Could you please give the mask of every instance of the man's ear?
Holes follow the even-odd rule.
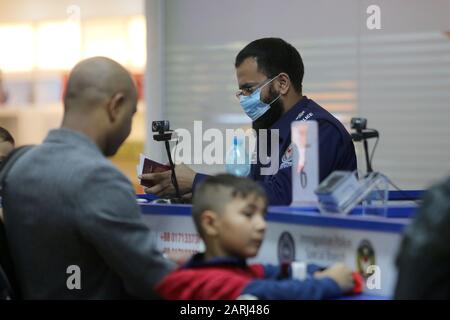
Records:
[[[215,236],[218,234],[218,230],[219,216],[216,212],[209,210],[205,210],[201,215],[200,219],[201,229],[202,229],[204,234],[210,236]]]
[[[121,110],[125,97],[123,93],[119,92],[120,93],[115,93],[110,99],[106,106],[108,115],[111,122],[115,122]]]
[[[289,90],[292,84],[289,76],[285,73],[280,73],[279,77],[278,78],[278,82],[279,90],[280,94],[285,95]]]

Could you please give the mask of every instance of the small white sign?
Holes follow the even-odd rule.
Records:
[[[291,132],[293,152],[292,181],[292,188],[293,192],[292,201],[292,205],[316,205],[318,201],[314,191],[318,187],[319,181],[319,160],[318,147],[319,143],[318,136],[318,125],[316,121],[310,120],[312,121],[296,121],[291,124]]]

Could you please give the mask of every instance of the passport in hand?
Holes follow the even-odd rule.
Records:
[[[138,166],[137,167],[137,172],[138,176],[143,174],[152,173],[163,172],[167,171],[171,169],[170,166],[159,163],[148,158],[142,154],[140,154],[140,161]],[[154,186],[155,184],[153,181],[149,180],[142,180],[141,178],[140,183],[141,185],[149,188]]]

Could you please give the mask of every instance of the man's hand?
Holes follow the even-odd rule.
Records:
[[[346,266],[342,263],[337,263],[323,271],[315,272],[314,276],[317,278],[329,277],[333,279],[339,286],[343,292],[348,292],[354,287],[354,282],[352,274],[352,270]]]
[[[175,196],[175,189],[172,183],[171,176],[171,171],[169,170],[164,172],[143,174],[140,178],[142,180],[148,180],[152,181],[155,185],[153,187],[144,189],[144,192],[147,193],[153,194],[160,197],[167,196]],[[196,174],[197,173],[184,164],[175,165],[175,170],[180,193],[183,196],[190,193],[192,190],[192,185]]]

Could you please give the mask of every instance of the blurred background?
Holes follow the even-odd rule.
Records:
[[[69,71],[80,59],[100,55],[113,58],[128,68],[135,78],[140,95],[139,106],[130,137],[112,160],[133,182],[137,192],[142,191],[137,183],[135,167],[140,151],[159,161],[166,161],[162,147],[152,141],[150,123],[154,120],[170,120],[172,129],[185,128],[192,131],[194,120],[203,120],[203,129],[249,128],[250,124],[234,95],[237,89],[234,67],[234,57],[247,43],[261,37],[281,37],[295,46],[303,57],[305,68],[304,93],[330,111],[349,128],[350,117],[359,116],[368,118],[368,127],[380,131],[380,139],[373,161],[374,170],[384,172],[400,187],[406,189],[423,189],[450,172],[450,0],[378,0],[374,1],[356,0],[225,0],[37,0],[0,0],[0,125],[11,131],[19,145],[41,142],[48,130],[60,126],[62,114],[61,99]],[[375,3],[380,9],[381,29],[369,29],[367,23],[371,15],[366,9]],[[224,170],[222,165],[195,165],[193,168],[210,174]],[[360,146],[356,146],[360,165],[364,167]]]

